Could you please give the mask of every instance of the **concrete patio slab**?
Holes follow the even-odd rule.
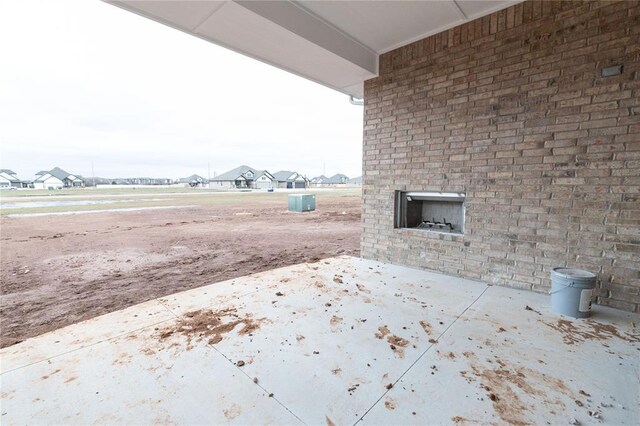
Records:
[[[176,317],[157,300],[152,300],[138,305],[75,324],[30,339],[0,351],[1,357],[0,369],[2,373],[35,363],[51,359],[57,356],[99,343],[111,338],[126,334]]]
[[[469,424],[501,423],[506,424],[639,424],[640,378],[640,335],[633,325],[639,319],[636,315],[597,306],[591,320],[573,320],[550,313],[549,296],[499,287],[491,287],[441,337],[436,345],[428,351],[361,421],[365,424],[444,424],[448,423]]]
[[[260,273],[176,294],[52,332],[1,350],[2,424],[137,423],[339,424],[530,423],[639,423],[640,334],[635,326],[640,316],[598,307],[590,320],[573,320],[549,312],[549,296],[498,287],[445,275],[348,257],[341,257]]]

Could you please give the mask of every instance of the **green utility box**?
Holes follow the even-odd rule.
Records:
[[[316,207],[316,196],[308,194],[292,194],[288,196],[288,210],[293,212],[297,212],[314,211]]]

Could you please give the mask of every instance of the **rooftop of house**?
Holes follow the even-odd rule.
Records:
[[[286,181],[291,180],[290,178],[295,175],[297,175],[297,172],[289,171],[279,171],[273,174],[273,175],[276,180],[281,181]]]
[[[271,173],[266,170],[257,170],[255,173],[255,178],[259,178],[260,176],[265,175],[270,179],[274,179],[274,177]]]
[[[247,171],[251,171],[255,177],[258,171],[252,167],[245,165],[243,165],[221,174],[211,179],[211,181],[233,181],[244,175]]]
[[[58,167],[54,167],[51,171],[41,171],[36,174],[37,178],[33,182],[42,182],[44,177],[47,175],[50,175],[62,181],[71,177],[73,181],[78,181],[78,180],[82,181],[84,179],[79,175],[73,175]]]
[[[346,175],[342,174],[336,174],[327,179],[326,177],[326,179],[322,181],[322,183],[331,184],[335,184],[346,183],[349,179]]]
[[[58,167],[54,167],[53,169],[48,172],[50,174],[58,179],[63,180],[70,176],[70,173],[69,173],[62,169]]]
[[[3,178],[11,182],[22,182],[22,180],[17,177],[16,173],[9,169],[0,169],[0,174],[3,175]]]
[[[194,174],[188,177],[179,179],[179,182],[183,183],[200,182],[205,182],[208,180],[200,175]]]

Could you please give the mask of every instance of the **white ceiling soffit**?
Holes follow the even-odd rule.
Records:
[[[519,2],[519,0],[366,1],[261,1],[143,0],[104,0],[109,3],[183,31],[350,95],[363,97],[363,81],[378,76],[378,55]]]

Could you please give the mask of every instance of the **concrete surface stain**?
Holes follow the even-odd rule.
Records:
[[[356,286],[358,289],[360,291],[367,294],[371,294],[371,291],[364,286],[365,285],[360,284],[356,284]]]
[[[42,380],[46,380],[51,376],[60,372],[61,371],[60,369],[56,369],[56,370],[49,374],[50,375],[45,375],[41,377]]]
[[[468,356],[471,361],[472,373],[480,379],[481,388],[487,392],[486,396],[491,400],[496,413],[504,422],[514,425],[524,425],[532,423],[525,416],[525,412],[536,406],[541,400],[546,405],[557,405],[561,411],[566,406],[561,400],[552,398],[554,394],[563,393],[573,399],[571,393],[562,380],[547,376],[525,367],[515,366],[508,366],[506,362],[496,358],[501,368],[486,368],[479,363],[475,356]],[[537,401],[530,404],[522,399],[522,394]],[[516,392],[517,388],[522,392]],[[460,374],[467,378],[465,374]]]
[[[455,416],[451,418],[451,421],[456,424],[472,424],[476,425],[481,423],[480,421],[468,419],[460,416]]]
[[[147,356],[152,356],[156,354],[156,353],[153,349],[149,348],[142,348],[140,352]]]
[[[391,344],[396,345],[394,346],[406,347],[409,345],[409,341],[405,339],[395,335],[392,335],[387,337],[387,341]]]
[[[327,416],[325,416],[327,426],[335,426],[335,423]]]
[[[175,326],[167,328],[159,333],[160,340],[163,340],[174,334],[181,334],[187,338],[188,348],[190,347],[193,340],[199,341],[206,338],[208,344],[216,344],[223,340],[223,335],[230,332],[235,329],[238,325],[243,324],[243,326],[238,332],[239,335],[245,335],[253,333],[260,327],[260,323],[266,320],[265,318],[259,319],[254,319],[248,314],[241,318],[237,313],[236,308],[228,308],[214,312],[211,310],[199,310],[185,313]],[[222,319],[226,317],[231,320],[225,321]]]
[[[409,345],[409,341],[405,339],[395,335],[391,335],[387,337],[387,341],[390,345],[390,347],[396,355],[397,355],[401,358],[404,358],[404,349]]]
[[[375,333],[375,337],[379,339],[382,339],[389,334],[390,334],[390,331],[386,325],[385,326],[381,326],[378,328],[378,332]]]
[[[133,356],[131,354],[127,353],[120,353],[119,356],[112,361],[112,365],[124,365],[129,364],[132,360]]]
[[[390,399],[386,399],[384,403],[386,409],[387,408],[389,410],[395,410],[396,406],[396,404],[394,400],[389,398]]]
[[[334,315],[330,320],[330,325],[331,323],[332,328],[334,328],[343,321],[343,318]]]
[[[427,335],[430,335],[432,331],[432,327],[427,321],[423,320],[419,321],[419,322],[421,326]]]
[[[223,410],[224,415],[227,419],[232,420],[239,416],[241,412],[240,408],[237,404],[233,404],[230,408]]]
[[[561,333],[563,338],[564,343],[570,345],[583,342],[587,340],[606,340],[615,337],[631,343],[635,343],[640,342],[640,335],[630,333],[626,332],[622,333],[614,326],[610,324],[602,324],[591,320],[587,320],[576,323],[570,320],[565,319],[561,319],[554,323],[540,321],[549,327]]]

